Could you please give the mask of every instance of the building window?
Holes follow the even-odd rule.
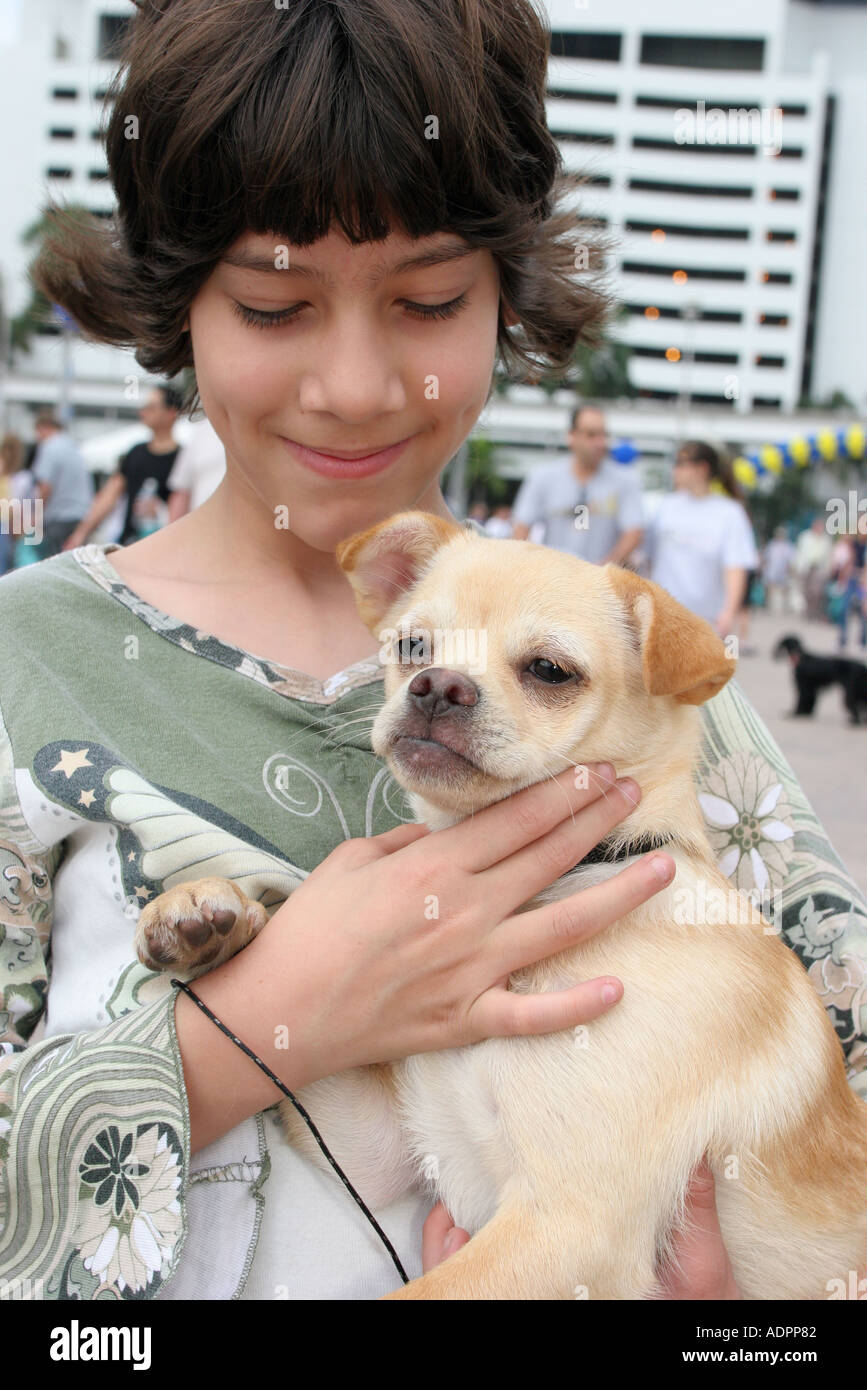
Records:
[[[796,231],[767,230],[765,238],[767,242],[781,243],[795,245],[797,238]]]
[[[679,224],[656,223],[631,219],[625,222],[625,230],[629,231],[650,233],[656,241],[663,241],[669,235],[698,238],[713,238],[747,240],[750,232],[743,228],[694,226]]]
[[[68,41],[64,35],[56,34],[53,43],[53,58],[57,61],[67,61],[70,57],[70,46]]]
[[[644,274],[665,277],[671,280],[675,275],[684,277],[675,283],[684,283],[688,278],[744,282],[747,277],[743,270],[726,270],[713,267],[691,268],[685,272],[674,267],[651,263],[624,261],[621,266],[622,273]]]
[[[761,314],[757,317],[759,323],[766,326],[775,326],[786,327],[789,323],[789,319],[787,315],[773,314]]]
[[[92,169],[88,171],[88,178],[92,181],[105,181],[108,177],[108,171],[105,169]]]
[[[693,97],[670,97],[651,95],[634,97],[634,106],[676,110],[687,109],[696,110],[699,98]],[[715,97],[713,101],[705,104],[725,109],[747,107],[760,107],[762,103],[758,100],[751,101],[742,98],[728,101]]]
[[[778,410],[782,408],[782,402],[781,398],[775,398],[754,396],[752,402],[753,408],[768,408]]]
[[[697,155],[713,155],[755,157],[757,152],[755,145],[741,144],[732,142],[720,144],[702,143],[682,143],[675,140],[651,137],[634,136],[631,141],[633,148],[660,150]]]
[[[635,178],[628,181],[628,189],[638,191],[645,191],[682,196],[698,196],[744,198],[752,198],[754,190],[749,186],[723,186],[712,184],[686,183]]]
[[[627,303],[625,307],[630,314],[637,315],[653,320],[661,318],[666,319],[683,319],[685,316],[680,308],[632,303]],[[695,316],[695,320],[703,322],[742,323],[744,315],[738,311],[708,310],[700,310]]]
[[[792,274],[785,272],[759,272],[759,278],[762,283],[771,284],[791,284],[793,279]]]
[[[577,142],[596,145],[614,146],[615,141],[614,134],[609,134],[591,131],[580,131],[549,127],[551,135],[556,139],[562,142]]]
[[[52,97],[56,100],[77,100],[78,96],[78,90],[74,88],[59,87],[52,90]]]
[[[754,360],[754,365],[758,368],[785,368],[785,358],[781,356],[759,355]]]
[[[613,104],[617,104],[619,98],[617,93],[574,89],[548,87],[547,94],[550,98],[570,100],[577,102]]]
[[[99,16],[98,31],[97,55],[100,60],[112,60],[117,58],[130,17],[123,15],[103,14]]]
[[[800,197],[800,190],[796,189],[778,189],[768,189],[768,196],[769,200],[799,201]]]
[[[55,127],[50,129],[49,134],[52,139],[74,139],[76,133],[73,128],[59,128]]]
[[[734,409],[734,400],[721,395],[693,392],[689,398],[691,403],[698,405],[705,405],[717,408],[727,408]]]
[[[641,64],[709,69],[728,69],[738,71],[762,71],[764,56],[764,40],[673,35],[643,35],[641,41],[640,60]]]
[[[71,179],[73,176],[73,170],[69,168],[53,167],[46,170],[46,177],[50,179]]]
[[[615,62],[620,61],[622,35],[615,33],[590,33],[567,31],[552,31],[550,50],[552,57],[577,58]]]
[[[645,399],[649,399],[667,402],[675,402],[678,398],[678,392],[651,388],[639,388],[638,392],[638,396]]]

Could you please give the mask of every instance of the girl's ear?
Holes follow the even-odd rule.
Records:
[[[354,589],[360,618],[376,636],[386,615],[398,599],[412,588],[443,545],[458,537],[474,539],[468,529],[434,514],[414,510],[400,513],[339,543],[335,552],[337,560]]]
[[[734,674],[737,662],[728,656],[723,642],[708,622],[689,611],[659,585],[615,564],[607,564],[603,570],[625,608],[629,622],[640,643],[643,685],[650,695],[669,695],[683,703],[700,704],[716,695]]]

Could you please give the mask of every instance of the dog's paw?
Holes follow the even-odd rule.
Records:
[[[135,934],[135,948],[141,962],[153,971],[174,970],[197,974],[228,959],[249,942],[265,924],[269,917],[262,904],[250,899],[230,880],[215,878],[177,886],[160,895],[145,907],[139,917]]]

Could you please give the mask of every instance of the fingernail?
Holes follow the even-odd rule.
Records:
[[[641,790],[639,786],[633,779],[626,777],[617,779],[616,786],[624,796],[633,801],[640,799],[641,795]]]
[[[663,855],[652,855],[647,862],[650,870],[653,876],[664,882],[670,880],[674,875],[675,867],[673,861],[669,858]]]
[[[620,991],[615,985],[608,983],[601,988],[601,998],[606,1005],[613,1004],[620,996]]]

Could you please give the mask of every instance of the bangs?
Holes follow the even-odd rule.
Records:
[[[159,114],[161,159],[131,161],[124,116],[131,108],[123,69],[118,75],[107,139],[110,166],[120,181],[134,169],[141,207],[151,205],[157,225],[146,216],[147,236],[158,234],[167,250],[173,241],[211,256],[249,230],[306,246],[327,235],[335,221],[353,244],[384,239],[395,229],[414,239],[451,228],[471,241],[475,227],[488,244],[505,199],[521,201],[540,218],[559,154],[549,136],[530,162],[503,119],[485,119],[485,66],[492,61],[480,43],[469,43],[454,5],[407,4],[405,0],[319,0],[279,9],[260,0],[233,0],[236,24],[227,31],[226,5],[195,1],[167,11],[156,27],[157,34],[183,18],[170,49],[175,72]],[[523,108],[538,120],[545,69],[528,62],[503,94],[515,121]],[[143,74],[145,33],[133,34],[125,65],[130,81]],[[244,12],[256,12],[255,57],[251,52]],[[151,116],[141,117],[141,143],[146,153]],[[168,55],[161,57],[164,85]]]

